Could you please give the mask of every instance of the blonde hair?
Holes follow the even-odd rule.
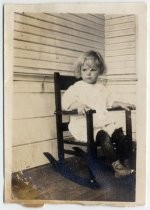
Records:
[[[96,65],[100,68],[100,75],[104,74],[106,72],[106,68],[104,60],[100,53],[96,51],[91,50],[89,51],[88,51],[82,54],[77,60],[74,65],[74,73],[76,78],[80,78],[81,76],[81,68],[83,65],[85,61],[88,57],[90,57],[94,58],[94,61]]]

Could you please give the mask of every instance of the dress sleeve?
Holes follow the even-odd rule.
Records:
[[[107,108],[111,108],[114,101],[113,95],[112,94],[112,90],[111,92],[110,88],[106,88],[106,104]]]
[[[76,87],[77,86],[73,85],[69,87],[65,92],[62,97],[62,109],[67,110],[69,111],[70,109],[71,104],[77,101],[78,101],[77,90],[76,92]]]

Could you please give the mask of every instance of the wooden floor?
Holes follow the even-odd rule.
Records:
[[[77,201],[75,200],[82,201],[114,201],[133,202],[135,199],[135,186],[132,187],[127,184],[122,183],[116,178],[112,172],[112,184],[111,188],[107,189],[89,189],[91,188],[81,186],[65,178],[58,173],[53,170],[50,164],[46,165],[13,174],[12,177],[12,195],[13,199],[33,200],[37,199],[44,200],[58,200]],[[72,168],[79,174],[83,176],[87,176],[88,170],[87,165],[79,158],[72,158],[67,160],[68,166]]]

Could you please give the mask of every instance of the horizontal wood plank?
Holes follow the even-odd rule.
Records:
[[[112,50],[106,51],[105,56],[108,57],[106,56],[111,57],[117,56],[130,55],[135,55],[136,49],[134,48],[129,48],[131,49],[126,49]]]
[[[13,133],[13,146],[17,146],[27,144],[40,142],[44,141],[48,141],[53,139],[56,138],[56,124],[54,115],[49,117],[39,118],[30,118],[26,119],[14,120],[13,127],[14,132]]]
[[[134,35],[136,31],[135,32],[136,29],[135,28],[131,28],[131,29],[122,30],[118,31],[112,31],[110,32],[105,34],[106,36],[106,38],[115,37],[125,36]]]
[[[33,43],[28,41],[14,40],[14,48],[17,49],[24,49],[32,51],[41,52],[42,54],[42,52],[46,53],[55,54],[71,56],[74,57],[72,56],[79,57],[82,52],[83,51],[78,52],[70,49],[64,49],[60,47],[60,48],[53,46],[44,45],[43,43],[39,44],[41,43]]]
[[[136,63],[134,62],[136,61],[119,61],[117,62],[107,63],[107,67],[113,69],[120,69],[131,68],[135,68]]]
[[[98,45],[104,48],[104,39],[95,39],[95,41],[93,40],[88,40],[84,38],[71,35],[66,34],[61,32],[56,32],[49,29],[44,29],[40,27],[23,24],[16,22],[14,26],[15,31],[20,32],[28,33],[34,35],[38,35],[49,38],[65,41],[72,43],[80,44],[80,45],[92,47],[97,47],[97,45]]]
[[[132,15],[118,16],[119,17],[115,16],[112,15],[111,17],[107,16],[107,18],[110,18],[106,20],[106,26],[111,25],[118,24],[122,23],[122,24],[127,22],[134,21],[135,21],[135,15]]]
[[[15,93],[14,96],[14,119],[28,118],[35,117],[45,117],[54,114],[55,109],[54,98],[54,94],[50,93]]]
[[[74,63],[76,59],[75,57],[67,56],[56,54],[47,53],[43,52],[38,52],[29,50],[21,49],[14,49],[14,57],[17,58],[23,58],[31,60],[32,59],[44,61],[50,61],[59,63],[63,63],[70,64]]]
[[[112,93],[113,98],[117,101],[119,101],[127,103],[135,104],[136,106],[136,99],[137,101],[136,94],[131,92],[132,93],[126,93],[122,92],[118,93],[120,92],[114,92],[116,93]]]
[[[53,30],[59,30],[60,27],[61,31],[66,31],[66,29],[71,30],[75,30],[81,32],[86,32],[90,34],[97,35],[95,36],[100,36],[104,37],[104,25],[100,27],[102,30],[97,31],[99,30],[92,28],[90,31],[90,27],[89,29],[88,25],[80,25],[80,21],[79,23],[76,23],[66,19],[60,17],[49,14],[39,13],[40,14],[30,13],[24,13],[24,15],[19,15],[18,13],[15,17],[15,20],[21,22],[26,23],[26,19],[28,19],[30,23],[32,22],[33,24],[37,22],[43,27],[43,25],[50,29],[50,28]],[[103,23],[104,24],[104,20]]]
[[[127,36],[114,37],[110,37],[105,40],[105,44],[108,45],[109,44],[113,44],[117,43],[118,45],[118,43],[131,42],[135,41],[135,37],[136,39],[135,34]]]
[[[14,73],[16,74],[29,75],[33,75],[31,76],[36,75],[34,76],[38,75],[49,76],[53,74],[55,73],[53,72],[58,72],[58,71],[63,75],[72,75],[74,74],[72,70],[61,70],[60,68],[54,69],[53,69],[37,68],[39,69],[31,67],[23,67],[15,66],[14,69]]]
[[[69,71],[73,68],[73,63],[72,65],[70,64],[61,63],[60,61],[60,63],[48,61],[38,60],[39,59],[34,60],[30,59],[16,58],[14,60],[14,66],[34,68],[39,69],[43,69],[41,68],[49,70],[52,69],[64,70]]]
[[[92,28],[102,31],[100,30],[104,30],[104,15],[99,15],[99,17],[100,19],[98,24],[94,22],[88,21],[90,20],[84,19],[86,18],[86,14],[85,13],[83,17],[80,17],[80,14],[76,13],[72,13],[60,14],[55,14],[57,13],[53,14],[57,17],[69,20],[69,21],[78,23],[79,24],[89,26],[87,27]]]
[[[13,146],[19,146],[23,145],[30,144],[52,140],[56,138],[56,116],[54,115],[52,115],[48,117],[30,118],[24,119],[14,120],[13,127]],[[64,122],[68,122],[69,120],[69,116],[64,116],[63,119]],[[70,136],[69,132],[64,132],[64,137],[69,136]]]
[[[128,94],[133,94],[134,99],[135,97],[134,101],[136,98],[136,85],[130,84],[131,85],[125,84],[121,85],[120,83],[120,85],[112,83],[108,83],[108,87],[110,87],[112,94],[117,95],[115,96],[123,94],[127,96],[125,97],[128,97]]]
[[[106,14],[105,17],[105,19],[106,21],[110,19],[112,20],[113,19],[124,17],[123,13],[122,15],[120,14],[121,15],[117,14],[116,15],[114,14],[110,15]]]
[[[46,164],[48,161],[43,154],[43,152],[50,152],[56,159],[57,157],[57,145],[56,140],[52,140],[45,142],[41,142],[33,144],[24,145],[16,147],[13,147],[13,152],[12,150],[13,155],[12,164],[12,172],[14,172],[27,169]]]
[[[86,13],[86,15],[84,14],[79,13],[81,14],[77,15],[88,20],[92,22],[96,23],[100,25],[104,25],[104,20],[96,17],[89,13]]]
[[[49,38],[36,35],[28,34],[20,32],[14,32],[14,39],[16,40],[32,42],[34,43],[46,45],[50,47],[53,46],[51,47],[56,47],[64,49],[71,49],[69,50],[73,49],[75,51],[79,52],[83,52],[87,51],[92,48],[90,47],[82,46],[78,44],[70,43],[66,41],[62,41]],[[94,48],[93,49],[97,50],[101,50],[97,44],[97,48],[92,47]]]
[[[19,81],[19,80],[14,82],[14,86],[13,89],[14,93],[54,93],[54,84],[49,82],[47,82],[47,77],[42,76],[43,80],[44,81],[40,80],[42,81],[22,81],[24,80]]]
[[[104,14],[96,13],[92,13],[92,16],[94,16],[98,18],[99,19],[101,19],[105,21],[105,15]]]
[[[118,43],[106,45],[105,50],[107,51],[111,50],[126,49],[135,48],[136,47],[136,43],[132,41],[129,42],[119,43]]]
[[[135,22],[133,21],[131,22],[123,23],[114,25],[110,25],[105,27],[105,32],[108,33],[113,31],[117,31],[129,29],[135,28]]]
[[[27,41],[21,41],[15,40],[14,43],[14,49],[20,50],[24,53],[28,52],[28,50],[30,54],[31,53],[33,52],[33,56],[34,56],[34,52],[40,53],[36,55],[42,54],[41,55],[42,57],[46,56],[53,56],[50,58],[54,58],[56,55],[56,59],[58,59],[58,57],[61,62],[63,59],[60,58],[63,58],[64,58],[64,61],[65,62],[69,61],[71,59],[73,63],[77,57],[78,58],[83,52],[79,52],[69,49],[65,49],[57,47],[51,46],[50,47],[48,46],[36,43],[31,43]],[[104,57],[104,51],[102,50],[100,50],[101,55]],[[89,50],[91,49],[90,47]],[[67,59],[65,59],[66,58],[67,56]],[[41,48],[41,52],[40,50]],[[44,52],[44,56],[43,54]],[[64,56],[66,57],[63,57]],[[23,51],[24,50],[24,52]]]
[[[36,74],[37,75],[33,74],[34,75],[27,73],[23,73],[25,74],[19,73],[14,73],[14,77],[13,79],[14,83],[16,82],[20,82],[18,81],[23,82],[21,81],[26,82],[39,82],[43,83],[44,80],[44,83],[53,83],[54,77],[54,75],[52,74],[48,75]],[[39,92],[41,92],[40,90]]]
[[[136,60],[136,56],[133,54],[134,55],[130,54],[132,55],[125,55],[113,57],[106,57],[105,61],[107,62],[105,63],[109,63],[121,61],[135,61]]]
[[[89,39],[94,40],[98,37],[100,37],[104,38],[104,32],[99,32],[96,34],[95,34],[91,32],[90,34],[90,31],[86,32],[80,30],[80,31],[73,29],[69,29],[66,27],[60,26],[62,25],[53,24],[48,22],[44,22],[44,21],[38,19],[39,18],[39,14],[35,15],[37,19],[33,19],[32,18],[32,21],[30,17],[21,16],[21,18],[18,16],[17,15],[15,20],[18,22],[31,24],[33,26],[40,26],[40,24],[43,28],[51,30],[58,32],[63,33],[70,35]],[[42,13],[41,15],[43,15]]]
[[[117,68],[111,69],[113,68],[107,68],[107,74],[110,75],[123,75],[123,74],[127,75],[131,75],[136,74],[136,69],[134,68]]]

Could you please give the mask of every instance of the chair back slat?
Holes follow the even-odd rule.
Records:
[[[61,111],[61,93],[60,78],[60,74],[57,72],[55,72],[54,75],[54,83],[55,97],[55,102],[56,110],[54,111]]]
[[[66,90],[69,86],[73,85],[76,81],[79,81],[79,79],[77,79],[73,76],[60,75],[59,72],[55,72],[54,75],[54,79],[55,95],[56,111],[61,111],[61,90]]]
[[[59,113],[60,110],[60,113],[62,109],[61,106],[61,90],[66,90],[70,85],[74,84],[77,80],[75,77],[71,76],[63,76],[58,73],[60,72],[55,72],[54,75],[54,80],[55,96],[55,101],[56,109],[56,113]],[[62,138],[63,134],[64,131],[68,131],[68,124],[70,123],[66,122],[63,122],[62,117],[62,115],[58,114],[56,114],[56,120],[57,132],[57,136],[61,136],[58,138]]]
[[[79,80],[72,76],[63,76],[65,75],[62,76],[61,74],[60,79],[60,86],[61,90],[65,90],[69,88],[68,87],[72,85]]]
[[[75,76],[60,75],[59,72],[55,72],[54,75],[54,83],[58,84],[59,85],[59,89],[61,90],[65,90],[70,86],[74,84],[76,82],[80,80],[74,77]]]

